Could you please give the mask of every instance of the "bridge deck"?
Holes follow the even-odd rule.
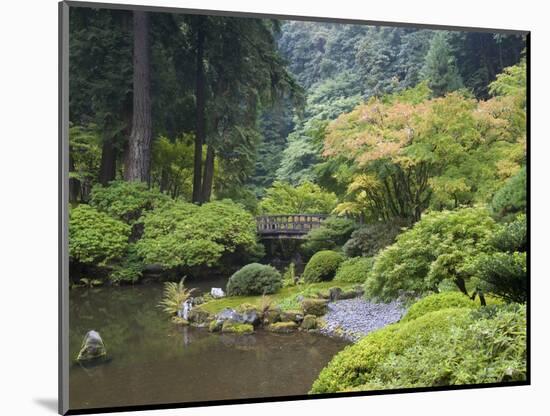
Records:
[[[289,214],[287,215],[266,215],[256,217],[257,227],[257,232],[260,237],[264,239],[275,238],[289,238],[298,239],[302,238],[311,230],[319,227],[328,216],[323,214]]]

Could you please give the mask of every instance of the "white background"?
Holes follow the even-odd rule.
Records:
[[[0,17],[1,64],[0,187],[0,321],[0,415],[51,415],[55,413],[57,390],[57,35],[57,5],[55,0],[13,0],[2,2]],[[548,153],[550,139],[548,135],[550,117],[547,103],[549,99],[550,56],[549,15],[543,1],[473,0],[434,1],[414,0],[364,1],[343,0],[322,3],[318,0],[281,0],[266,2],[248,0],[170,0],[135,0],[142,4],[195,8],[407,22],[516,29],[532,31],[532,283],[532,387],[523,387],[292,402],[159,411],[149,411],[149,415],[209,415],[220,414],[246,416],[262,414],[339,414],[346,412],[376,414],[439,415],[489,415],[548,414],[549,374],[549,277],[547,273],[547,252],[549,197]]]

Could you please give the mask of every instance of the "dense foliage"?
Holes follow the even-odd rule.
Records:
[[[496,192],[491,202],[491,208],[494,213],[500,217],[505,217],[509,215],[525,211],[527,199],[526,196],[527,192],[526,169],[522,168],[517,174],[507,180],[505,184]]]
[[[342,262],[339,267],[333,281],[349,283],[363,283],[367,278],[368,273],[370,272],[373,266],[374,260],[372,257],[353,257]]]
[[[461,291],[467,292],[466,283],[472,275],[468,266],[479,253],[490,251],[489,239],[497,226],[485,208],[463,208],[455,211],[430,212],[411,228],[398,236],[396,243],[383,250],[376,258],[374,266],[366,283],[366,293],[368,297],[390,300],[398,296],[401,291],[410,291],[418,294],[437,290],[438,285],[445,279],[451,279]]]
[[[134,222],[142,215],[144,211],[149,211],[166,203],[169,199],[167,196],[154,189],[149,189],[146,183],[138,182],[131,182],[118,181],[110,183],[107,187],[96,185],[92,190],[90,204],[98,210],[123,221],[130,224]]]
[[[306,283],[312,283],[331,280],[333,279],[338,268],[344,259],[340,253],[329,250],[323,250],[314,254],[307,264],[302,275],[303,279]]]
[[[403,323],[394,324],[373,332],[336,355],[320,374],[312,388],[312,393],[325,393],[355,390],[359,391],[432,386],[472,384],[526,380],[526,319],[525,308],[513,305],[509,307],[485,307],[481,309],[491,308],[490,314],[481,310],[466,308],[445,309],[429,313]]]
[[[528,283],[527,278],[527,224],[525,215],[521,214],[512,222],[501,226],[489,241],[495,252],[480,254],[472,264],[472,274],[477,277],[480,289],[508,301],[523,303],[527,301],[528,292],[527,287]]]
[[[343,247],[343,253],[348,257],[355,257],[360,256],[371,257],[376,255],[382,249],[390,245],[394,242],[396,237],[402,229],[405,224],[399,221],[391,222],[376,222],[362,226],[353,232],[348,240]]]
[[[233,274],[230,278],[227,284],[227,295],[232,296],[261,295],[274,293],[282,287],[282,280],[281,275],[276,269],[271,266],[253,263],[245,266]]]
[[[130,227],[121,221],[114,219],[103,213],[98,211],[92,207],[83,204],[71,210],[69,218],[69,255],[72,260],[82,263],[104,265],[123,256],[128,246],[128,240],[130,233]]]
[[[353,220],[331,216],[324,221],[320,227],[312,229],[305,237],[305,241],[302,247],[307,254],[312,254],[318,251],[325,250],[333,250],[341,247],[350,237],[357,226]]]
[[[174,268],[183,266],[218,265],[222,256],[239,251],[245,254],[251,254],[255,251],[256,241],[256,232],[254,218],[240,206],[228,200],[212,202],[199,206],[193,204],[176,201],[145,214],[140,221],[144,226],[143,237],[136,243],[137,251],[147,264],[158,264],[166,268]]]
[[[266,194],[260,202],[259,207],[260,211],[265,214],[329,214],[335,206],[337,202],[336,196],[332,193],[324,191],[317,185],[309,182],[305,182],[299,186],[293,186],[287,183],[279,182],[275,182],[272,187],[266,190]]]
[[[524,111],[514,96],[497,97],[485,102],[479,102],[460,93],[452,93],[440,98],[427,99],[421,83],[415,90],[383,100],[374,99],[357,107],[351,112],[341,116],[328,127],[323,154],[330,158],[343,158],[354,167],[354,174],[341,177],[347,184],[347,200],[338,206],[337,212],[365,215],[370,218],[382,218],[387,221],[397,217],[416,222],[427,207],[438,209],[455,208],[461,205],[488,201],[504,181],[519,170],[525,158],[525,124]]]
[[[444,309],[455,308],[475,308],[480,306],[471,300],[471,299],[460,292],[452,291],[440,293],[429,295],[417,301],[410,307],[405,315],[401,320],[401,322],[405,322],[416,319],[428,313]]]

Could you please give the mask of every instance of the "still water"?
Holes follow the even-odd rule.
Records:
[[[72,289],[70,296],[70,360],[74,361],[85,333],[91,329],[99,330],[112,361],[92,368],[85,368],[71,363],[70,376],[70,407],[73,409],[247,398],[254,398],[306,394],[320,371],[336,353],[347,345],[343,341],[299,332],[292,334],[275,334],[259,331],[253,335],[210,334],[206,329],[175,326],[157,306],[162,296],[162,285],[150,285],[137,287],[82,289]]]

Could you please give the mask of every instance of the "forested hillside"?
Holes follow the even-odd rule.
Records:
[[[275,178],[295,184],[305,181],[324,181],[328,185],[332,185],[330,168],[323,164],[320,156],[324,131],[328,121],[333,119],[372,97],[379,97],[413,87],[425,79],[436,97],[460,88],[471,93],[475,98],[484,99],[488,97],[488,84],[506,67],[518,63],[524,46],[524,40],[519,36],[469,32],[446,32],[395,27],[380,27],[292,21],[283,23],[278,46],[296,80],[308,92],[305,107],[301,113],[279,113],[271,114],[270,128],[264,136],[268,144],[260,146],[260,154],[277,154],[284,148],[284,155],[270,158],[260,157],[258,171],[270,171],[264,165],[267,161],[272,168],[279,161]],[[259,183],[266,185],[267,181],[264,175]],[[273,131],[275,125],[280,126],[279,130]]]

